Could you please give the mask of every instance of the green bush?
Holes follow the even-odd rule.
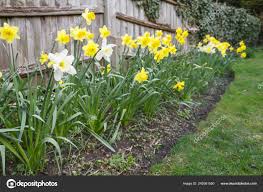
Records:
[[[214,3],[210,0],[194,0],[190,2],[186,0],[179,0],[180,7],[179,11],[181,15],[191,23],[197,25],[200,30],[198,35],[201,39],[205,34],[213,34],[216,38],[225,40],[235,44],[242,40],[246,40],[247,43],[254,44],[257,42],[261,27],[260,19],[249,14],[246,10],[241,8],[237,8],[218,3]]]

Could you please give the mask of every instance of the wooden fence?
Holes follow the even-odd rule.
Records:
[[[153,32],[156,30],[162,30],[168,33],[173,33],[177,27],[182,27],[187,28],[186,23],[183,24],[182,20],[178,16],[176,12],[177,7],[175,0],[163,0],[161,6],[160,15],[160,19],[155,23],[150,22],[144,14],[144,10],[138,7],[134,1],[130,0],[52,0],[0,0],[0,27],[5,22],[18,26],[20,30],[20,35],[21,39],[17,41],[13,44],[16,53],[18,51],[18,63],[20,67],[31,66],[35,64],[40,55],[41,51],[50,51],[51,49],[58,30],[64,29],[68,29],[79,24],[81,20],[80,16],[84,9],[88,8],[92,10],[96,13],[96,21],[92,23],[91,30],[98,35],[98,29],[105,24],[111,29],[112,33],[111,39],[113,43],[120,44],[120,37],[127,33],[135,37],[147,31]],[[0,44],[0,65],[2,70],[7,68],[8,63],[9,63],[5,48]],[[71,44],[70,49],[74,48]],[[58,50],[59,46],[54,48]]]

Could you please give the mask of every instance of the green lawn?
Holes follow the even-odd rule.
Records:
[[[170,155],[164,159],[162,163],[155,165],[151,168],[151,174],[156,175],[263,175],[263,50],[259,50],[256,54],[255,58],[245,60],[243,63],[235,64],[234,69],[236,74],[236,78],[218,104],[215,110],[209,114],[207,120],[200,122],[196,133],[183,137],[174,147]],[[209,133],[199,141],[195,142],[194,139],[206,132]],[[212,126],[213,123],[217,125]]]

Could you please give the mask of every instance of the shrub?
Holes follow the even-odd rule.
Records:
[[[254,44],[257,42],[259,34],[261,29],[261,25],[260,20],[256,17],[249,14],[246,10],[241,8],[237,8],[218,3],[213,3],[212,0],[195,0],[191,1],[183,0],[179,0],[180,6],[181,4],[179,11],[182,16],[190,22],[197,25],[200,30],[198,34],[200,39],[207,34],[213,34],[217,38],[228,41],[235,44],[242,40],[246,40],[247,43]]]

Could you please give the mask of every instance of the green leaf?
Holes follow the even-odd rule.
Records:
[[[0,151],[2,162],[2,168],[3,176],[7,175],[6,174],[6,172],[5,169],[6,171],[5,164],[5,146],[4,145],[0,145]]]
[[[64,137],[58,136],[57,138],[62,140],[70,144],[76,148],[77,150],[78,148],[73,142],[68,139]]]
[[[91,135],[92,135],[105,146],[113,152],[116,152],[114,148],[105,140],[103,138],[93,131],[89,129],[88,130]]]
[[[26,123],[26,112],[24,109],[22,112],[22,119],[21,124],[19,137],[18,138],[19,142],[21,142],[21,141],[25,127]]]
[[[35,115],[31,115],[36,118],[42,122],[45,123],[45,122],[39,115],[33,114]]]
[[[62,159],[61,150],[59,145],[56,140],[50,137],[46,137],[43,141],[43,143],[48,143],[52,144],[55,148],[59,156],[61,165],[62,165]]]
[[[51,130],[51,134],[52,134],[55,128],[57,119],[57,106],[55,106],[55,108],[53,112],[52,126]]]

